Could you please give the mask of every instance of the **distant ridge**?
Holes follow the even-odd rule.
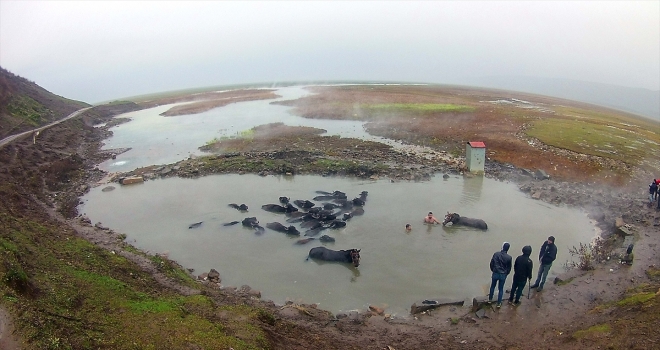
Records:
[[[638,115],[660,122],[660,91],[638,88],[632,88],[607,84],[573,80],[517,76],[488,76],[469,80],[470,85],[532,93],[568,99],[603,106]]]

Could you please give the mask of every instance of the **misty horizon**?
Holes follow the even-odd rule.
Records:
[[[216,86],[286,82],[353,81],[406,82],[495,88],[544,94],[581,101],[588,97],[588,87],[609,90],[612,86],[621,87],[627,97],[632,88],[660,95],[660,3],[644,1],[612,2],[603,1],[587,2],[380,2],[177,2],[23,2],[1,1],[0,6],[0,66],[61,96],[92,103],[161,92]],[[579,82],[580,88],[549,88],[551,80]],[[653,98],[634,113],[652,114],[660,108]],[[625,98],[605,106],[634,107],[636,98]],[[609,101],[613,92],[597,92],[588,102]],[[574,96],[556,96],[555,92],[576,91]]]

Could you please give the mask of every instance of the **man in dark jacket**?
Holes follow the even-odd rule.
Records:
[[[510,246],[509,242],[504,242],[503,246],[501,251],[494,253],[490,263],[490,269],[492,272],[492,279],[489,296],[489,302],[492,302],[495,286],[498,285],[498,295],[497,308],[501,307],[504,291],[504,285],[507,277],[511,270],[512,260],[511,256],[507,254]]]
[[[530,287],[533,288],[538,288],[537,290],[538,292],[542,291],[549,271],[551,267],[553,262],[556,258],[557,250],[555,243],[554,245],[555,239],[552,235],[543,244],[540,251],[539,255],[540,267],[538,271],[536,283]]]
[[[513,303],[516,306],[520,304],[520,298],[524,290],[527,280],[531,281],[533,269],[533,263],[530,257],[532,250],[532,246],[526,246],[521,249],[523,254],[517,257],[514,264],[514,276],[509,299],[509,303]],[[515,303],[514,300],[514,294],[515,296]]]

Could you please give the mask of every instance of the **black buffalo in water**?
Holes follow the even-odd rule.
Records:
[[[365,205],[368,193],[367,191],[362,191],[359,197],[353,199],[352,202],[355,206],[363,206]]]
[[[252,228],[256,231],[259,232],[263,232],[264,228],[259,225],[259,221],[254,217],[250,217],[246,218],[241,222],[243,226]]]
[[[328,249],[324,247],[316,247],[309,250],[308,258],[316,259],[326,261],[336,262],[351,263],[356,267],[358,267],[360,263],[360,250],[358,249],[342,250],[336,251]]]
[[[301,239],[295,242],[294,244],[299,245],[303,245],[309,243],[311,241],[317,239],[315,238],[303,238],[305,239]]]
[[[281,203],[285,205],[289,203],[290,199],[289,197],[288,197],[283,196],[279,197],[280,204]]]
[[[488,227],[484,220],[471,218],[463,217],[456,213],[450,213],[448,212],[443,222],[443,226],[450,222],[454,225],[460,225],[477,228],[483,230],[487,230]]]
[[[338,208],[340,208],[340,206],[336,204],[332,203],[323,203],[323,209],[328,210],[332,210]]]
[[[345,210],[349,210],[349,209],[353,208],[354,204],[353,201],[345,199],[336,199],[332,201],[335,203],[341,208]]]
[[[323,226],[323,224],[321,221],[317,220],[311,220],[303,222],[300,226],[303,228],[312,229]]]
[[[262,205],[262,209],[270,212],[279,213],[289,213],[298,211],[299,210],[290,204],[288,203],[284,206],[276,204],[270,204]]]
[[[293,203],[297,206],[304,209],[308,209],[314,207],[315,205],[314,203],[308,200],[294,200]]]
[[[321,196],[317,196],[312,199],[316,200],[320,200],[319,201],[323,200],[342,199],[346,199],[347,197],[345,193],[340,191],[335,191],[331,193],[329,192],[321,191],[317,191],[315,192],[321,194]]]
[[[268,228],[276,231],[285,233],[291,235],[300,235],[300,233],[295,226],[285,226],[282,224],[278,222],[273,222],[271,223],[267,223],[266,226]]]
[[[322,235],[319,240],[322,242],[335,242],[335,238],[331,237],[327,235]]]
[[[190,225],[189,224],[189,229],[196,228],[201,226],[203,222],[196,222],[198,223],[194,223]]]
[[[228,206],[236,209],[240,211],[248,211],[248,206],[245,204],[237,205],[239,204],[232,203],[228,205]]]
[[[361,207],[356,207],[351,210],[350,214],[354,216],[359,216],[364,215],[364,209]]]

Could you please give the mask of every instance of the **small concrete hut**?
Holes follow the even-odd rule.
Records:
[[[474,173],[484,173],[485,159],[485,155],[486,147],[484,142],[476,141],[467,142],[466,149],[466,164],[469,172]]]

